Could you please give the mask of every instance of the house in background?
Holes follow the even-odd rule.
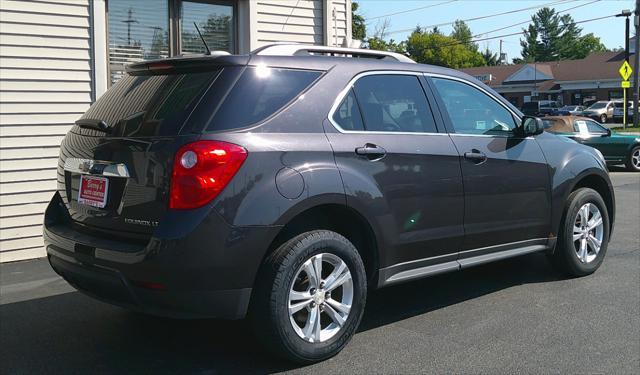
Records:
[[[599,100],[605,100],[622,99],[621,78],[618,72],[624,60],[624,52],[604,52],[591,54],[584,59],[514,65],[469,68],[462,70],[490,86],[517,107],[521,108],[525,102],[543,100],[556,100],[565,105],[588,105]],[[630,58],[630,63],[633,67],[634,53]]]
[[[67,131],[91,104],[122,76],[125,64],[132,62],[178,55],[205,52],[194,26],[195,21],[211,49],[239,53],[246,53],[263,45],[278,42],[298,42],[318,45],[351,46],[351,0],[0,0],[0,262],[45,256],[41,234],[43,213],[56,187],[56,174],[58,147]]]

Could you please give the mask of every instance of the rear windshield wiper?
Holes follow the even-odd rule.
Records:
[[[98,119],[91,119],[88,118],[84,119],[80,119],[75,122],[75,124],[82,128],[88,129],[92,129],[100,131],[107,133],[111,133],[111,129],[105,121]]]

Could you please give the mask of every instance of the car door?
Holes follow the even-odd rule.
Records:
[[[429,80],[449,132],[459,153],[465,194],[464,226],[465,237],[460,259],[494,251],[545,243],[550,232],[551,201],[549,183],[549,171],[541,149],[534,138],[518,136],[515,129],[519,121],[508,107],[479,86],[464,80],[441,76],[431,76]]]
[[[356,77],[338,99],[328,120],[333,126],[328,127],[327,136],[334,150],[336,162],[342,176],[348,204],[366,215],[384,242],[379,244],[382,268],[403,263],[409,268],[449,262],[452,267],[456,267],[455,258],[463,239],[463,190],[457,152],[449,136],[444,132],[439,132],[431,105],[424,91],[421,75],[409,73],[369,72]]]
[[[598,149],[603,155],[607,161],[623,160],[627,155],[629,143],[621,138],[611,137],[611,132],[606,128],[595,121],[588,119],[574,119],[573,126],[576,133],[572,138],[578,142]]]

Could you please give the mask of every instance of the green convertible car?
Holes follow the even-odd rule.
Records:
[[[599,123],[589,118],[573,116],[552,116],[543,118],[545,130],[559,135],[568,137],[578,142],[598,149],[603,155],[607,163],[611,165],[624,164],[629,171],[640,172],[640,136],[636,135],[625,135],[617,133],[613,133],[608,129]]]

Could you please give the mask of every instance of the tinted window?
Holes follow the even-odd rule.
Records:
[[[312,71],[292,70],[261,67],[253,67],[245,70],[215,115],[207,130],[225,130],[245,127],[263,120],[272,115],[294,99],[316,79],[320,76],[320,72]]]
[[[483,92],[469,85],[456,81],[446,79],[434,78],[433,81],[443,101],[454,129],[456,133],[465,134],[511,134],[516,125],[513,117],[509,111],[495,100]]]
[[[111,88],[94,103],[82,118],[103,120],[112,128],[111,135],[116,136],[139,136],[172,135],[178,134],[184,121],[218,75],[219,70],[199,73],[159,75],[139,75],[135,76],[127,75]]]
[[[373,75],[360,78],[354,85],[354,91],[363,116],[365,129],[369,131],[404,132],[437,132],[435,122],[431,111],[418,77],[406,75]]]
[[[343,130],[364,130],[362,119],[353,90],[350,90],[334,114],[333,119]]]

